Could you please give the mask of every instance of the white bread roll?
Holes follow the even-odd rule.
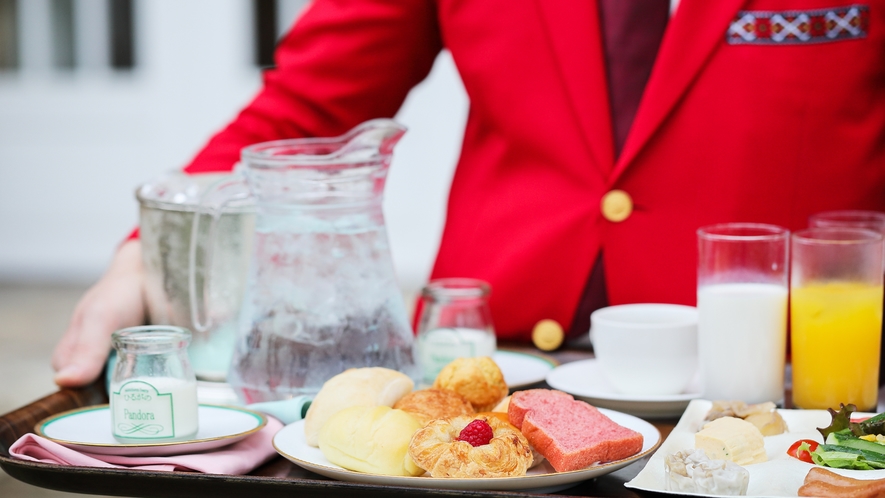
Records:
[[[307,443],[314,447],[318,446],[318,438],[321,427],[333,415],[343,409],[355,406],[384,406],[391,407],[401,398],[413,389],[414,383],[407,375],[397,371],[381,367],[351,368],[326,381],[309,408],[305,418],[305,435]]]
[[[367,473],[397,476],[417,476],[423,474],[424,470],[417,466],[407,452],[412,435],[422,427],[415,417],[404,411],[383,406],[367,407],[356,406],[339,411],[324,424],[319,434],[319,448],[329,461],[347,469]]]

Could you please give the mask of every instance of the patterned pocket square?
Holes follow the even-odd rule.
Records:
[[[801,11],[739,11],[729,27],[726,38],[728,44],[737,45],[742,44],[781,45],[811,43],[820,43],[863,38],[867,36],[869,21],[869,7],[865,5],[852,5],[841,7]]]

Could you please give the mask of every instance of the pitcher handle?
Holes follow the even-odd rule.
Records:
[[[224,208],[235,201],[242,201],[253,198],[242,172],[236,172],[230,176],[216,182],[209,186],[200,198],[200,202],[194,213],[190,240],[188,274],[188,286],[191,320],[193,327],[199,332],[206,332],[213,326],[212,319],[209,313],[212,265],[216,243],[217,227]],[[202,299],[198,300],[196,279],[197,269],[197,263],[196,258],[199,235],[200,218],[205,214],[211,216],[207,240],[205,245],[203,263],[204,267],[203,274]],[[201,319],[201,307],[204,320]]]

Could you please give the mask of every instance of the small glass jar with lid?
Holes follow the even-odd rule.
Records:
[[[122,443],[153,443],[193,439],[198,429],[198,406],[196,390],[196,379],[187,355],[187,348],[191,339],[191,332],[181,327],[151,325],[121,329],[112,335],[112,342],[118,357],[111,380],[109,393],[113,437]]]
[[[466,278],[447,278],[433,280],[422,289],[419,319],[417,328],[419,356],[422,369],[422,383],[431,385],[441,369],[456,358],[462,357],[493,356],[496,350],[496,338],[488,302],[491,289],[489,284],[481,280]]]

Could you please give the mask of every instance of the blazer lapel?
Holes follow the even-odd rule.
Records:
[[[668,25],[651,75],[621,155],[609,180],[613,184],[662,124],[678,103],[708,60],[716,47],[724,43],[729,24],[746,0],[682,0]]]
[[[572,103],[572,114],[589,150],[589,154],[603,177],[608,177],[614,166],[614,150],[603,51],[600,33],[598,10],[595,1],[536,0],[541,18],[546,25],[546,30],[551,47],[559,66],[561,80]]]

